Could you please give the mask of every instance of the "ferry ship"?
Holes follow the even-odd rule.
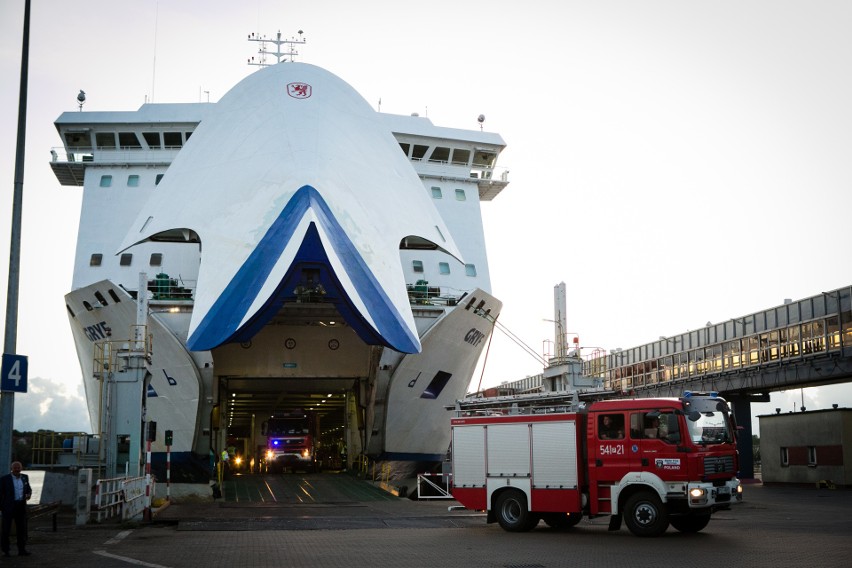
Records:
[[[210,477],[210,459],[229,445],[260,461],[262,423],[281,409],[303,408],[320,416],[322,447],[351,463],[360,456],[410,463],[441,461],[450,443],[446,406],[463,397],[503,304],[492,296],[480,205],[498,196],[509,182],[496,160],[506,145],[499,135],[481,130],[439,127],[424,117],[378,113],[344,80],[318,66],[284,61],[251,73],[216,103],[145,104],[135,111],[64,112],[54,123],[64,146],[53,149],[51,167],[61,185],[84,188],[72,285],[65,301],[84,383],[92,429],[100,437],[101,453],[117,472],[144,463],[147,450],[156,469],[169,456],[172,482],[202,482]],[[136,375],[128,361],[131,354],[141,355]]]

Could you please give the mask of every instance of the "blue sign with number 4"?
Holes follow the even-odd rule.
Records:
[[[2,377],[0,377],[0,390],[5,391],[27,393],[27,357],[22,355],[6,354],[2,354]]]

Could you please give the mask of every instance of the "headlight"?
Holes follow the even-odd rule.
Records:
[[[238,467],[242,462],[242,458],[240,457],[235,457],[235,463]]]
[[[704,496],[706,492],[705,489],[701,488],[694,488],[690,490],[690,496],[693,498],[700,498]]]
[[[302,457],[305,458],[310,458],[310,450],[306,449],[302,451]]]
[[[272,450],[268,450],[266,453],[266,458],[270,460],[274,457],[274,454]]]

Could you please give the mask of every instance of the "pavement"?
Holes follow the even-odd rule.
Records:
[[[552,530],[543,523],[528,533],[506,533],[495,524],[486,524],[484,514],[454,508],[456,501],[414,501],[400,497],[392,500],[315,503],[237,503],[208,500],[173,503],[161,509],[151,522],[107,522],[76,527],[72,510],[61,510],[54,533],[49,516],[31,519],[30,557],[0,558],[0,566],[24,566],[44,568],[104,568],[142,566],[154,568],[237,566],[266,567],[446,567],[548,568],[559,566],[609,568],[683,564],[693,568],[817,565],[821,568],[848,567],[852,548],[852,490],[748,485],[744,501],[716,514],[703,532],[689,536],[671,529],[659,539],[639,539],[625,530],[607,532],[607,517],[584,521],[569,531]]]

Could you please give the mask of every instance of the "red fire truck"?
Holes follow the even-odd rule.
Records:
[[[301,410],[292,410],[284,412],[276,413],[263,423],[261,433],[267,437],[265,460],[267,470],[271,472],[282,471],[286,468],[316,471],[320,470],[317,458],[318,437],[319,433],[318,416],[314,413]]]
[[[610,516],[609,530],[619,530],[623,518],[629,530],[637,536],[659,536],[670,526],[682,532],[698,532],[707,526],[712,513],[742,499],[742,488],[736,476],[738,465],[734,425],[727,402],[715,393],[686,393],[681,398],[660,398],[605,400],[582,405],[575,395],[542,394],[459,401],[456,405],[456,417],[452,418],[452,496],[468,509],[487,511],[487,522],[497,522],[507,531],[528,531],[542,520],[552,527],[571,527],[586,517]]]

